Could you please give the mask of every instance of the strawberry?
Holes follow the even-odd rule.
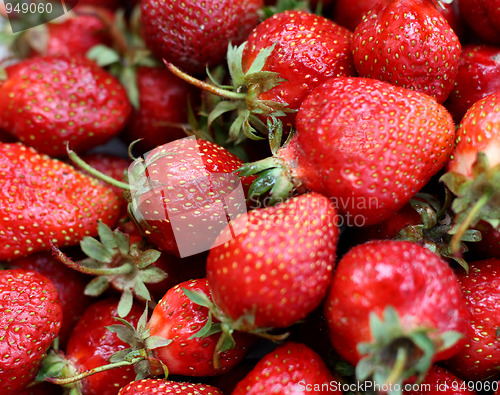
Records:
[[[466,382],[457,377],[447,370],[434,364],[427,373],[422,383],[416,383],[411,386],[415,389],[404,391],[403,395],[441,395],[445,393],[448,395],[473,395],[477,393],[470,389],[472,383]]]
[[[500,363],[500,313],[498,309],[500,302],[500,259],[489,259],[488,260],[471,262],[469,273],[459,272],[457,275],[472,318],[468,323],[469,329],[467,333],[465,347],[456,355],[446,362],[451,370],[461,377],[470,380],[481,380],[500,377],[498,370]]]
[[[356,365],[356,374],[359,380],[365,380],[373,374],[374,381],[380,384],[389,381],[394,384],[415,374],[423,375],[434,361],[446,359],[457,353],[464,344],[464,339],[459,340],[466,332],[470,316],[460,290],[458,281],[451,268],[436,255],[420,245],[404,241],[375,241],[356,246],[344,255],[338,264],[325,306],[325,314],[329,323],[331,341],[337,352],[351,364]]]
[[[47,57],[29,59],[6,68],[7,78],[0,86],[0,127],[12,134],[20,140],[44,153],[54,156],[66,156],[66,144],[69,143],[73,149],[80,151],[87,150],[112,138],[123,128],[131,110],[124,88],[115,78],[94,63],[86,59],[63,56],[55,57]],[[49,83],[48,76],[52,76]]]
[[[125,349],[128,345],[107,328],[116,323],[118,301],[111,298],[96,302],[87,308],[72,332],[65,353],[51,353],[45,362],[49,367],[51,363],[57,363],[64,366],[57,379],[49,376],[48,380],[57,384],[64,384],[60,381],[67,377],[93,369],[98,369],[108,363],[108,359],[115,353]],[[117,369],[106,371],[100,371],[75,383],[70,386],[73,390],[86,395],[118,395],[119,389],[133,380],[136,374],[132,366],[125,366]],[[126,318],[131,324],[137,324],[144,310],[139,304],[134,304]]]
[[[464,47],[459,60],[458,73],[454,88],[451,92],[445,105],[452,115],[457,124],[459,123],[467,111],[474,103],[488,95],[500,90],[500,48],[491,46],[481,45],[468,45]]]
[[[452,244],[452,251],[457,251],[458,240],[469,227],[474,226],[481,220],[488,222],[494,229],[500,229],[500,203],[500,186],[499,182],[500,166],[500,91],[491,94],[476,102],[467,112],[457,130],[456,144],[450,161],[447,166],[448,172],[440,178],[456,196],[451,208],[456,212],[455,221],[455,227],[449,232],[454,233],[455,248]]]
[[[289,194],[294,190],[300,192],[306,189],[320,193],[330,198],[344,218],[344,224],[351,226],[363,226],[380,222],[388,218],[408,202],[447,161],[452,151],[455,132],[451,117],[445,109],[429,96],[380,81],[370,79],[341,77],[329,80],[311,92],[302,104],[296,119],[297,133],[280,149],[273,148],[275,156],[246,166],[240,175],[259,174],[250,195],[257,195],[269,190],[272,198],[278,199]],[[275,148],[279,145],[271,138]],[[280,135],[273,130],[273,135]]]
[[[227,238],[231,229],[227,228],[218,237],[228,240],[223,244],[217,245],[210,250],[207,262],[207,279],[213,294],[214,302],[222,312],[220,319],[236,329],[253,332],[260,332],[264,329],[272,327],[281,328],[287,327],[302,319],[316,308],[324,297],[331,280],[336,251],[336,244],[338,235],[336,211],[327,198],[316,193],[311,193],[296,197],[276,206],[252,210],[245,216],[238,217],[235,221],[235,227],[244,226],[244,231],[232,238]]]
[[[52,242],[60,247],[77,244],[85,236],[93,236],[97,234],[97,222],[100,218],[106,224],[113,225],[119,217],[119,198],[107,187],[100,185],[98,181],[84,175],[66,164],[38,153],[32,148],[28,148],[21,144],[0,144],[0,182],[2,186],[0,198],[0,260],[7,260],[23,256],[39,251],[50,251]]]
[[[74,326],[75,326],[83,312],[92,301],[89,297],[84,295],[84,291],[86,282],[86,277],[80,274],[75,271],[65,267],[54,258],[49,252],[33,253],[27,257],[19,258],[11,261],[6,265],[10,269],[21,269],[39,273],[47,277],[52,283],[57,291],[62,308],[63,316],[61,328],[58,336],[60,345],[64,347]]]
[[[194,0],[186,0],[180,3],[174,0],[168,0],[159,4],[156,0],[142,0],[141,5],[141,19],[144,39],[147,45],[157,57],[173,63],[187,72],[197,74],[202,73],[206,66],[216,66],[224,60],[229,41],[236,45],[244,41],[259,21],[258,11],[263,5],[262,0],[251,0],[243,2],[236,0],[206,0],[202,2]]]
[[[466,23],[481,40],[487,43],[499,45],[500,43],[500,0],[459,0],[458,2],[461,14]]]
[[[452,89],[458,72],[458,64],[461,48],[458,38],[446,21],[429,0],[383,0],[376,4],[363,18],[362,22],[355,28],[352,46],[354,62],[359,75],[363,77],[374,78],[407,88],[422,92],[434,97],[440,103],[444,102]]]
[[[129,143],[140,138],[144,139],[138,145],[142,151],[154,149],[158,146],[187,136],[183,128],[187,127],[188,121],[188,103],[194,108],[201,93],[190,85],[163,68],[142,66],[137,68],[136,74],[137,78],[137,86],[139,97],[138,109],[133,111],[127,130],[126,138]]]
[[[255,367],[235,388],[231,395],[286,394],[304,394],[308,393],[319,394],[342,394],[340,383],[336,381],[320,357],[313,351],[303,344],[292,342],[286,342],[262,358]]]
[[[0,352],[2,356],[0,363],[0,392],[7,394],[14,394],[23,389],[30,383],[38,371],[39,365],[51,343],[58,335],[61,326],[62,314],[62,307],[56,290],[51,282],[44,276],[38,273],[20,269],[0,271]]]
[[[308,93],[329,78],[354,75],[355,71],[350,48],[353,33],[325,18],[304,11],[286,11],[274,15],[257,26],[244,44],[237,48],[229,46],[227,57],[233,85],[232,91],[197,81],[185,75],[172,65],[167,64],[168,68],[176,74],[203,89],[227,99],[220,102],[213,110],[209,118],[209,122],[226,112],[236,110],[238,115],[229,131],[230,138],[238,142],[245,136],[255,139],[259,138],[255,132],[268,133],[264,123],[271,116],[280,117],[286,125],[293,125],[296,111]]]
[[[492,227],[488,222],[484,221],[479,221],[477,225],[473,228],[481,233],[481,239],[479,242],[471,244],[471,250],[475,256],[483,258],[495,258],[500,259],[500,230]]]
[[[141,380],[132,382],[120,390],[119,395],[130,395],[134,394],[147,395],[165,395],[169,394],[188,395],[222,395],[222,392],[216,388],[210,385],[189,383],[185,382],[177,382],[168,380],[150,379]]]

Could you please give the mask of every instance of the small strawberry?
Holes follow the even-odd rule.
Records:
[[[277,132],[273,130],[274,157],[246,165],[240,175],[260,174],[250,192],[251,197],[267,191],[277,200],[294,191],[312,190],[331,198],[335,206],[344,217],[344,223],[350,226],[364,226],[383,221],[391,216],[404,205],[446,164],[453,149],[455,130],[451,117],[445,109],[429,96],[373,79],[340,77],[331,79],[311,92],[302,104],[296,119],[297,132],[282,148],[276,149],[281,138]]]
[[[83,276],[75,271],[65,267],[49,252],[31,254],[27,257],[19,258],[11,261],[6,265],[8,269],[21,269],[36,272],[45,276],[51,281],[58,293],[62,308],[63,316],[61,328],[58,336],[60,346],[64,347],[74,326],[75,326],[83,312],[92,301],[89,297],[84,295],[85,284],[88,280]]]
[[[185,0],[181,2],[170,0],[159,3],[155,0],[142,0],[141,5],[141,19],[144,39],[147,45],[157,57],[173,63],[187,72],[197,74],[204,72],[206,66],[213,66],[221,63],[224,59],[229,41],[236,45],[244,41],[259,21],[258,11],[263,5],[263,0],[250,0],[242,2],[237,0],[206,0],[202,2],[193,0]]]
[[[222,395],[222,392],[216,388],[210,385],[189,383],[185,382],[176,382],[168,380],[150,379],[145,379],[143,380],[135,381],[122,388],[118,394],[119,395],[167,395],[171,394],[186,395]]]
[[[81,58],[64,56],[54,57],[50,56],[26,60],[6,68],[7,78],[0,84],[0,127],[15,136],[20,140],[44,153],[54,156],[66,156],[66,143],[79,152],[106,142],[118,133],[124,126],[131,111],[131,107],[123,87],[115,78],[91,61]]]
[[[481,220],[488,222],[496,230],[500,230],[500,185],[499,181],[500,169],[500,91],[491,94],[476,102],[467,112],[457,130],[456,144],[450,161],[447,167],[448,171],[441,179],[456,197],[452,205],[452,210],[456,213],[455,226],[450,232],[454,234],[454,245],[452,242],[452,251],[458,251],[458,241],[467,229],[474,226]]]
[[[114,225],[119,216],[119,197],[108,187],[100,185],[98,181],[82,174],[69,165],[40,154],[32,148],[28,148],[21,144],[0,144],[0,260],[7,260],[24,256],[37,251],[49,251],[52,243],[60,247],[78,244],[84,236],[93,236],[97,234],[97,223],[99,219],[109,225]]]
[[[427,373],[424,379],[421,383],[417,383],[413,384],[415,389],[410,391],[404,391],[403,395],[441,395],[444,393],[447,395],[473,395],[477,393],[470,389],[470,384],[457,377],[447,370],[434,364]]]
[[[342,394],[340,383],[336,381],[320,357],[313,351],[303,344],[292,342],[286,342],[262,358],[255,367],[235,388],[231,395],[257,395],[264,394],[268,395],[289,394]]]
[[[338,264],[325,306],[325,314],[329,323],[331,341],[337,352],[351,364],[356,365],[356,374],[359,380],[364,380],[373,375],[373,380],[380,384],[389,382],[395,384],[414,375],[424,375],[433,361],[446,359],[457,353],[464,344],[464,340],[459,340],[466,332],[470,317],[456,277],[448,264],[436,255],[420,245],[404,241],[375,241],[356,246],[345,255]]]
[[[500,0],[459,0],[458,2],[461,14],[466,23],[481,40],[487,43],[500,45]]]
[[[449,96],[445,105],[452,115],[457,124],[459,123],[469,108],[476,102],[488,95],[500,90],[500,47],[496,47],[483,45],[466,45],[463,50],[459,60],[458,73],[455,85]]]
[[[56,290],[51,282],[44,276],[38,273],[20,269],[0,271],[0,353],[2,357],[0,361],[0,392],[4,394],[14,394],[23,389],[33,380],[38,370],[39,365],[51,343],[58,335],[61,326],[62,314],[62,307]]]
[[[500,259],[490,259],[470,263],[469,273],[459,272],[457,275],[472,318],[469,322],[465,348],[446,362],[451,370],[464,379],[473,380],[498,379],[500,375],[498,368],[500,364],[500,312],[497,308],[500,304]]]
[[[244,226],[244,230],[234,237],[227,238],[231,229],[227,228],[218,236],[229,241],[214,247],[210,250],[207,262],[207,277],[215,303],[222,312],[220,319],[237,330],[260,332],[271,327],[280,328],[287,327],[304,318],[318,306],[324,297],[330,284],[335,258],[338,233],[336,211],[328,199],[316,193],[311,193],[296,197],[273,207],[252,210],[245,216],[241,216],[236,219],[236,226]]]
[[[360,76],[377,79],[433,96],[440,103],[444,102],[453,87],[458,70],[458,64],[461,48],[458,38],[449,25],[430,0],[381,0],[363,18],[362,22],[356,27],[352,45],[355,66]]]

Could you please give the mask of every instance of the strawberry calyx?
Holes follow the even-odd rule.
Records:
[[[227,54],[229,72],[232,80],[232,86],[224,86],[215,81],[207,70],[211,83],[201,81],[183,72],[172,64],[164,60],[166,67],[175,75],[189,83],[208,92],[226,99],[217,103],[208,116],[209,127],[217,118],[228,112],[235,112],[236,116],[229,129],[229,140],[240,143],[245,137],[256,140],[264,138],[260,135],[267,135],[266,124],[260,119],[271,117],[282,117],[294,111],[288,108],[288,103],[280,103],[270,100],[264,100],[260,98],[261,94],[270,90],[284,81],[278,73],[263,70],[267,60],[276,47],[276,43],[261,50],[247,71],[243,72],[242,60],[243,52],[247,43],[245,42],[239,46],[233,46],[229,44]]]
[[[468,272],[468,263],[459,255],[452,253],[450,244],[452,237],[449,233],[453,226],[453,216],[449,209],[452,201],[451,193],[446,189],[446,197],[443,205],[433,196],[426,193],[418,193],[409,203],[418,213],[421,218],[421,223],[416,225],[409,225],[403,228],[394,239],[399,240],[411,241],[422,245],[436,254],[455,261]],[[461,237],[459,247],[460,254],[467,252],[468,248],[464,242],[477,242],[481,240],[481,234],[478,230],[468,229]]]
[[[64,264],[70,268],[96,277],[90,281],[85,290],[85,295],[97,297],[101,295],[111,286],[122,293],[120,299],[117,310],[120,317],[126,317],[131,310],[134,298],[142,302],[147,302],[153,307],[155,303],[146,285],[161,282],[167,277],[167,273],[153,265],[159,258],[162,253],[153,249],[145,249],[145,243],[141,241],[131,244],[129,235],[121,232],[118,228],[113,231],[105,224],[98,222],[98,233],[100,240],[87,236],[83,238],[80,244],[81,249],[89,257],[78,262],[75,262],[53,245],[53,251],[56,257]]]
[[[78,374],[77,369],[65,355],[63,352],[52,349],[49,352],[47,356],[42,362],[38,373],[34,381],[36,383],[47,381],[51,382],[55,378],[59,378],[72,377]],[[66,394],[73,395],[81,395],[83,394],[81,381],[77,381],[63,385]]]
[[[500,165],[491,167],[487,155],[483,152],[478,152],[475,163],[472,168],[472,178],[466,177],[465,175],[450,171],[442,176],[440,180],[444,183],[451,192],[456,196],[452,203],[451,207],[455,214],[454,225],[449,233],[453,235],[451,243],[451,253],[458,254],[460,247],[460,241],[469,228],[473,227],[481,220],[487,222],[495,229],[500,229]]]
[[[384,311],[381,319],[374,311],[370,315],[370,328],[373,341],[369,343],[358,343],[358,352],[364,356],[358,363],[356,367],[356,376],[358,380],[364,381],[370,378],[378,385],[391,385],[392,391],[387,392],[392,395],[401,395],[402,382],[413,376],[417,376],[417,381],[421,382],[432,365],[434,356],[440,351],[447,349],[455,344],[462,335],[454,331],[447,331],[435,337],[431,328],[417,328],[410,331],[405,330],[401,324],[397,311],[389,305]]]

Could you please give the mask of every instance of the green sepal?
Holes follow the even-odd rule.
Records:
[[[276,47],[278,42],[276,40],[271,46],[264,48],[258,53],[256,57],[247,71],[245,75],[245,79],[250,78],[257,73],[261,73],[269,57]],[[278,73],[271,73],[275,75]]]
[[[152,298],[150,293],[148,289],[143,282],[140,277],[136,277],[134,282],[133,293],[137,298],[143,301],[148,301],[148,302],[152,301]]]
[[[237,89],[245,85],[244,74],[242,67],[242,54],[248,42],[245,42],[238,46],[234,46],[231,44],[228,45],[227,54],[228,68],[233,84],[233,89]]]
[[[109,287],[109,281],[107,277],[105,276],[98,276],[91,280],[86,286],[84,292],[84,294],[88,296],[97,297],[103,294]]]
[[[107,263],[111,263],[113,259],[112,252],[97,240],[91,237],[87,236],[82,239],[80,246],[83,252],[88,256],[100,262]]]
[[[161,254],[159,251],[152,249],[145,251],[141,253],[137,259],[137,265],[139,269],[144,269],[154,263],[160,258]]]
[[[117,51],[105,45],[99,44],[89,50],[86,55],[87,58],[95,61],[98,65],[102,67],[106,67],[116,63],[120,62],[120,56]]]
[[[133,301],[134,300],[132,290],[129,288],[125,288],[123,291],[121,296],[119,302],[117,310],[119,316],[122,317],[126,317],[132,309]]]
[[[196,304],[210,309],[213,305],[213,303],[209,298],[208,296],[201,292],[193,291],[190,290],[186,288],[182,288],[183,293],[187,296],[189,300]]]
[[[117,248],[117,244],[115,236],[115,234],[111,229],[110,227],[105,224],[101,221],[98,221],[98,233],[100,241],[104,247],[108,249],[112,249]]]
[[[145,340],[147,348],[147,349],[152,350],[158,348],[165,347],[167,346],[173,342],[173,340],[167,339],[157,336],[150,336]]]

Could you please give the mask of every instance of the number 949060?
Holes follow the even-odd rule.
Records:
[[[6,1],[5,4],[5,8],[8,14],[12,13],[21,14],[40,14],[51,13],[53,6],[51,2],[25,2],[13,4],[12,2]]]

